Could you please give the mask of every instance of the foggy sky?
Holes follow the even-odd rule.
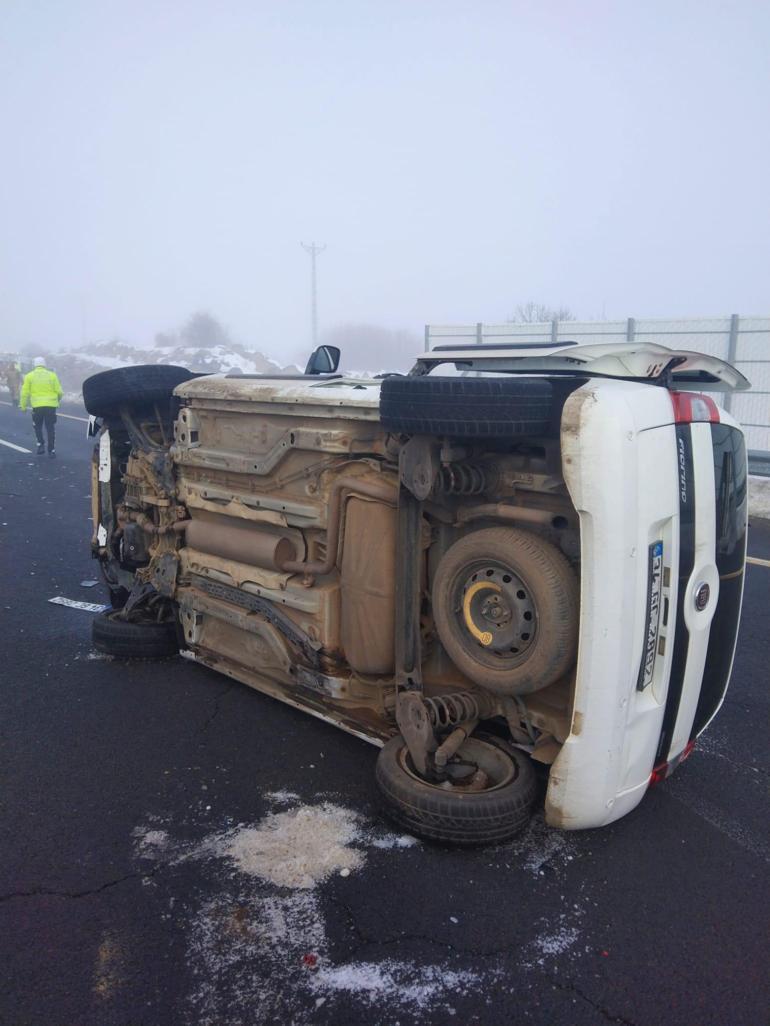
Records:
[[[770,4],[762,2],[454,2],[450,0],[244,0],[110,3],[6,0],[0,6],[0,227],[0,350],[31,342],[52,347],[118,335],[136,343],[178,326],[196,309],[208,309],[225,323],[236,338],[279,357],[309,343],[309,260],[299,241],[328,243],[318,263],[321,328],[356,320],[419,331],[424,322],[498,321],[529,299],[568,306],[586,318],[768,313],[770,271]]]

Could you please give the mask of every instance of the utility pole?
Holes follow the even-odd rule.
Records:
[[[318,345],[317,337],[318,332],[317,317],[317,290],[316,259],[317,255],[325,250],[326,244],[319,245],[314,242],[310,244],[301,243],[302,247],[308,252],[311,258],[311,311],[312,343],[314,350]]]

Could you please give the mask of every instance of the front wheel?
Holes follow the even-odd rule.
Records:
[[[402,829],[425,839],[461,846],[474,846],[501,842],[515,835],[528,824],[536,789],[536,779],[530,760],[526,755],[493,736],[468,738],[448,767],[448,780],[435,784],[424,779],[416,772],[403,736],[397,735],[385,744],[378,757],[376,768],[376,780],[387,815]]]
[[[157,659],[177,654],[179,647],[176,637],[175,626],[173,622],[133,622],[125,619],[122,611],[112,611],[98,614],[92,622],[92,642],[95,650],[120,659]]]

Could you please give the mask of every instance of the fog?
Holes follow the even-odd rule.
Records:
[[[424,322],[500,321],[528,300],[566,306],[581,317],[669,316],[768,311],[770,107],[770,5],[763,3],[573,3],[317,0],[146,3],[4,1],[0,14],[0,106],[4,142],[0,170],[0,349],[39,345],[47,350],[113,336],[148,344],[157,332],[176,331],[196,309],[211,311],[237,340],[285,361],[310,347],[310,261],[300,242],[326,243],[318,261],[320,331],[361,323],[420,335]]]

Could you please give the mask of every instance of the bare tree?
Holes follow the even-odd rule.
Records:
[[[217,319],[207,312],[200,311],[193,314],[181,330],[180,335],[181,341],[186,345],[198,348],[212,348],[219,345],[230,346],[232,341],[227,330]]]
[[[522,323],[526,324],[550,322],[554,320],[565,321],[573,321],[577,319],[567,306],[551,307],[545,304],[535,302],[530,300],[526,303],[517,305],[514,314],[508,318],[508,323]]]

